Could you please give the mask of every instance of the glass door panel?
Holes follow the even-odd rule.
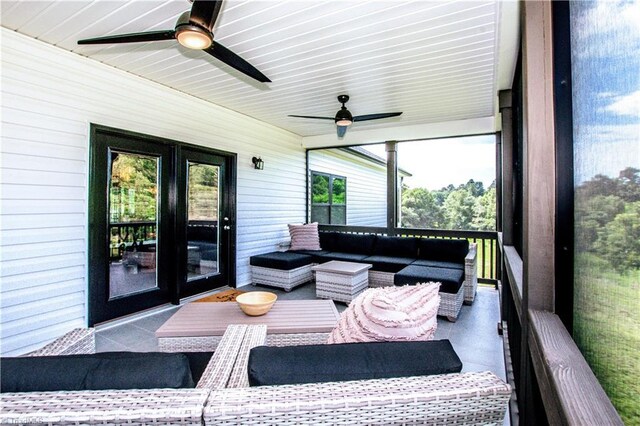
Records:
[[[158,214],[159,158],[155,157],[116,151],[111,151],[111,166],[110,170],[108,206],[109,216],[109,300],[151,290],[158,288],[157,271],[157,244]]]
[[[218,273],[218,266],[219,262],[218,251],[219,242],[218,215],[220,208],[219,196],[220,192],[219,183],[220,167],[216,165],[204,164],[187,160],[187,281],[197,280]]]

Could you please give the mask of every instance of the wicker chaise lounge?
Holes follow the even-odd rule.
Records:
[[[49,424],[53,425],[84,424],[119,424],[136,425],[159,424],[220,425],[275,424],[279,425],[352,423],[357,424],[475,424],[502,424],[510,394],[510,387],[491,372],[462,373],[428,376],[291,385],[248,387],[247,365],[250,349],[266,343],[266,326],[230,325],[200,381],[195,389],[166,389],[7,393],[2,394],[3,407],[0,416],[0,424]],[[69,354],[78,351],[91,351],[95,350],[92,330],[77,330],[31,355]]]

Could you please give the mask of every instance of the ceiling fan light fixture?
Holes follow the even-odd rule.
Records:
[[[343,106],[337,113],[335,117],[335,121],[336,125],[341,126],[349,126],[351,125],[353,121],[353,117],[351,113]]]
[[[210,47],[213,41],[211,35],[206,30],[194,25],[183,25],[176,28],[176,38],[181,45],[187,48],[201,50]]]

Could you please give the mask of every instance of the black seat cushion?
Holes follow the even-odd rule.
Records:
[[[250,265],[281,270],[290,270],[311,264],[313,260],[312,256],[305,254],[293,252],[273,252],[250,257]]]
[[[464,280],[464,270],[432,267],[413,265],[413,264],[404,268],[394,275],[394,284],[398,286],[408,284],[413,285],[420,283],[432,281],[441,283],[439,291],[442,292],[456,294],[460,289]]]
[[[411,264],[419,266],[426,266],[443,268],[464,270],[465,266],[463,263],[451,262],[431,260],[417,259]]]
[[[367,234],[354,234],[334,232],[320,232],[320,245],[323,250],[335,252],[352,253],[363,254],[366,256],[372,254],[372,251],[376,236]]]
[[[399,271],[405,267],[413,262],[416,259],[412,257],[396,257],[380,255],[374,255],[365,258],[362,260],[364,263],[368,263],[372,265],[372,270],[377,271],[394,273]]]
[[[338,252],[330,252],[326,254],[319,256],[319,263],[327,262],[332,260],[352,262],[366,263],[362,260],[368,256],[365,254],[352,253]]]
[[[294,384],[416,376],[461,372],[462,363],[448,340],[405,342],[384,342],[312,345],[278,347],[262,346],[251,349],[248,364],[249,381],[251,386]]]
[[[418,239],[410,237],[405,238],[403,237],[377,236],[373,251],[373,255],[416,258],[418,253],[418,246],[417,248]]]
[[[312,257],[312,263],[320,263],[325,262],[327,261],[321,257],[331,253],[327,250],[291,250],[288,252],[295,253],[296,253],[308,255]]]
[[[464,263],[465,258],[469,251],[469,242],[466,240],[440,239],[428,238],[421,238],[418,243],[418,258],[422,259],[460,263]]]
[[[0,388],[2,392],[64,391],[83,390],[175,388],[191,388],[195,386],[188,357],[181,353],[164,353],[106,352],[94,354],[33,357],[1,358],[2,368],[0,376]]]

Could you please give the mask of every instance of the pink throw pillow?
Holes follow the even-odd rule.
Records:
[[[414,285],[409,285],[398,287],[393,286],[369,289],[365,291],[352,301],[348,308],[343,312],[337,325],[331,333],[329,337],[328,343],[347,343],[381,341],[401,341],[432,340],[437,327],[437,313],[440,301],[439,291],[440,283],[431,282]]]
[[[291,239],[291,243],[290,250],[321,250],[318,229],[318,222],[301,225],[295,225],[289,224],[288,226]]]

